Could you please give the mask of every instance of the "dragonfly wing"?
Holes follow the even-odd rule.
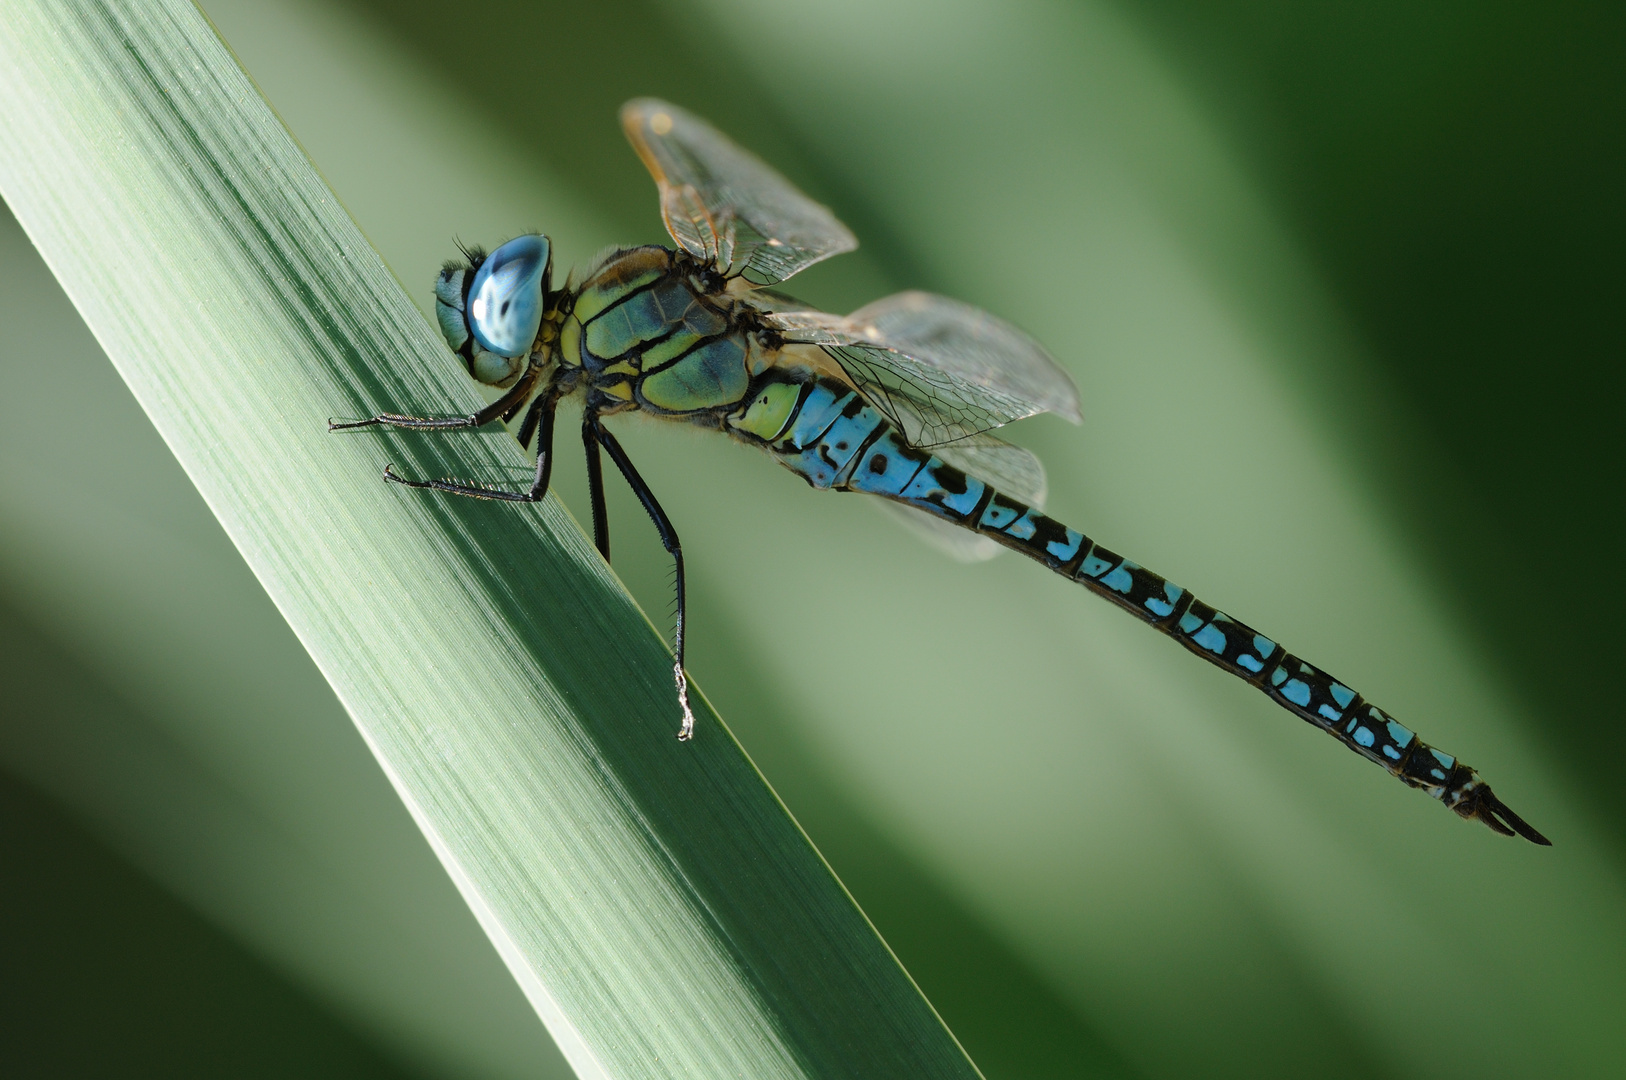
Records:
[[[814,311],[773,312],[767,320],[791,341],[821,345],[874,405],[896,424],[914,446],[925,448],[958,441],[1040,412],[1055,412],[1077,423],[1081,420],[1078,392],[1070,378],[1037,342],[1016,328],[975,307],[929,293],[910,291],[889,296],[845,317]]]
[[[989,435],[983,434],[933,448],[933,453],[948,464],[994,487],[997,492],[1042,511],[1047,497],[1047,478],[1041,461],[1030,451]]]
[[[711,262],[728,277],[741,276],[754,285],[769,285],[786,279],[815,262],[857,248],[856,238],[828,209],[808,198],[777,172],[704,121],[671,104],[653,98],[640,98],[623,105],[620,116],[626,135],[658,185],[664,221],[674,241],[697,258]]]
[[[1003,549],[996,542],[910,506],[882,499],[867,500],[919,539],[957,562],[970,563],[986,561],[1000,554]]]

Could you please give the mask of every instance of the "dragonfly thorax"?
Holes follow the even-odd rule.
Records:
[[[616,250],[592,267],[570,298],[563,302],[557,354],[561,373],[579,367],[592,407],[603,413],[639,409],[661,415],[690,418],[731,409],[749,395],[753,377],[771,364],[771,348],[765,347],[754,309],[742,301],[735,284],[709,265],[667,248],[651,246]]]

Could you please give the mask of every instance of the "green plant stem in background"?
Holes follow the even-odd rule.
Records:
[[[414,473],[510,477],[525,468],[519,450],[501,433],[444,440],[327,435],[327,415],[468,409],[474,399],[424,322],[200,16],[189,4],[18,3],[7,2],[0,58],[0,191],[284,615],[312,653],[561,1049],[581,1076],[977,1075],[974,1068],[718,720],[704,708],[696,744],[678,745],[668,657],[654,632],[556,504],[523,514],[502,506],[404,497],[377,477],[384,459]]]

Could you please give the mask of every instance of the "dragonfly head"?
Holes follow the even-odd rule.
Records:
[[[472,376],[486,385],[508,387],[518,378],[537,339],[543,315],[551,267],[551,244],[545,236],[527,235],[509,241],[488,255],[478,250],[465,251],[466,261],[446,263],[435,284],[437,320],[450,346],[463,358]]]

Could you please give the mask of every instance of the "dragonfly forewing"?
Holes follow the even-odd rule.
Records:
[[[808,198],[764,162],[742,149],[703,120],[667,102],[647,98],[630,101],[620,111],[625,133],[659,187],[662,210],[669,232],[681,246],[699,259],[711,261],[726,276],[741,275],[757,286],[778,283],[820,260],[857,248],[857,239],[828,209]]]

